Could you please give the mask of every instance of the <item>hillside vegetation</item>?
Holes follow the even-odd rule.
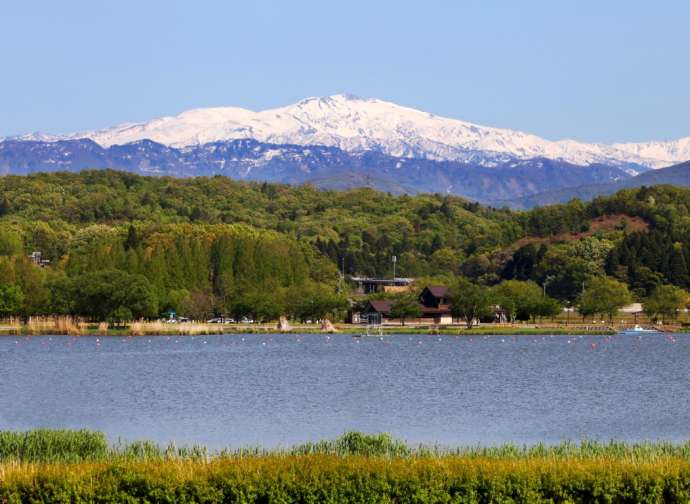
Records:
[[[315,318],[346,309],[345,290],[335,291],[340,284],[339,270],[344,266],[345,274],[391,276],[391,256],[397,256],[397,275],[429,278],[451,284],[462,276],[481,286],[493,286],[507,280],[547,284],[547,294],[564,302],[574,302],[582,292],[583,284],[606,275],[628,286],[637,300],[651,295],[660,284],[671,284],[686,290],[690,285],[690,190],[664,186],[626,190],[585,203],[578,201],[521,212],[486,207],[456,197],[437,195],[397,196],[366,189],[339,192],[318,190],[310,186],[295,187],[234,181],[223,177],[184,179],[145,177],[109,170],[0,177],[0,316],[57,313],[85,315],[95,319],[152,317],[168,309],[200,316],[221,312],[272,319],[284,312],[296,318]],[[38,250],[50,266],[41,268],[26,256]]]

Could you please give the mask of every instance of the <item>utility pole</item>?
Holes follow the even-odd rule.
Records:
[[[341,273],[339,279],[339,283],[338,292],[340,293],[344,292],[344,284],[343,286],[345,279],[345,259],[344,255],[341,259]]]
[[[544,279],[543,286],[543,296],[546,297],[546,287],[549,282],[554,278],[551,274]]]
[[[396,276],[396,270],[397,256],[393,255],[392,257],[393,271],[393,282],[395,282]]]

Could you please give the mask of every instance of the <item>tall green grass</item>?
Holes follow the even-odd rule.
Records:
[[[58,430],[39,429],[22,432],[10,431],[0,431],[0,461],[45,462],[78,462],[92,460],[103,460],[108,456],[110,449],[106,437],[103,433],[86,430]]]
[[[0,431],[0,462],[50,462],[67,463],[97,461],[150,461],[171,459],[184,460],[207,460],[223,458],[318,455],[345,457],[353,456],[379,458],[430,458],[459,457],[463,458],[516,460],[521,459],[614,459],[635,462],[653,462],[657,460],[672,458],[690,460],[690,440],[684,443],[654,442],[629,443],[613,441],[607,442],[589,441],[526,445],[506,444],[491,446],[472,446],[448,447],[423,445],[411,446],[385,433],[371,434],[349,431],[336,439],[305,443],[286,448],[270,449],[259,447],[243,447],[213,451],[201,445],[183,446],[179,447],[172,443],[165,446],[149,441],[124,442],[119,440],[111,446],[103,433],[87,430],[60,430],[39,429],[27,431]]]

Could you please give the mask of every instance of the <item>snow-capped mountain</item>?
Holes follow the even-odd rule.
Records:
[[[669,142],[632,143],[611,145],[582,143],[570,140],[550,141],[522,132],[481,126],[458,120],[444,118],[377,99],[363,99],[345,95],[306,99],[290,106],[258,112],[233,107],[190,110],[177,116],[60,136],[39,133],[0,140],[0,174],[28,174],[40,171],[71,171],[112,168],[150,175],[189,176],[223,175],[238,179],[296,184],[309,183],[326,188],[341,189],[366,186],[396,193],[433,192],[455,194],[486,202],[509,200],[567,188],[623,182],[651,168],[660,168],[690,159],[690,138]]]
[[[336,147],[346,152],[355,153],[375,151],[394,157],[469,162],[488,167],[502,165],[510,159],[523,160],[537,158],[557,160],[583,166],[597,163],[623,167],[633,174],[648,168],[659,168],[690,159],[690,137],[675,141],[608,145],[583,143],[571,140],[551,141],[523,132],[482,126],[454,119],[450,119],[376,99],[366,99],[341,94],[328,97],[305,99],[293,105],[258,112],[236,107],[193,109],[174,117],[165,117],[142,123],[131,123],[97,131],[89,131],[60,136],[33,134],[15,138],[23,140],[53,141],[71,139],[91,139],[104,148],[147,139],[171,147],[182,148],[238,139],[250,139],[269,144]]]

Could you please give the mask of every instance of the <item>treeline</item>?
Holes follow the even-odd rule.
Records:
[[[48,267],[42,267],[17,249],[11,254],[0,255],[0,315],[72,314],[102,320],[122,321],[143,318],[154,318],[171,311],[202,319],[217,313],[229,313],[239,318],[273,319],[286,312],[298,318],[317,316],[340,307],[344,304],[331,287],[336,277],[335,267],[308,246],[271,231],[259,230],[243,225],[195,225],[183,224],[110,226],[95,224],[78,229],[64,244],[64,253]],[[5,242],[21,241],[19,232],[4,229]],[[288,290],[303,293],[300,297],[288,296]],[[305,300],[311,302],[310,310],[298,304]]]
[[[267,319],[281,312],[297,318],[311,319],[342,310],[344,289],[338,273],[343,266],[347,275],[391,276],[391,257],[396,255],[398,276],[464,278],[476,285],[492,287],[508,280],[531,281],[562,304],[576,304],[591,280],[610,277],[627,285],[634,300],[649,298],[659,286],[672,285],[687,290],[690,286],[690,190],[664,186],[627,190],[586,203],[577,201],[521,212],[489,208],[448,195],[395,196],[366,189],[339,192],[318,190],[312,187],[239,182],[223,177],[184,179],[139,176],[129,173],[106,170],[75,173],[57,173],[0,177],[0,316],[65,313],[94,317],[136,317],[175,311],[198,317],[219,313]],[[623,217],[613,225],[592,227],[593,218]],[[26,256],[38,250],[49,266],[42,269]],[[121,296],[106,298],[108,289],[97,290],[102,285],[114,285]],[[629,227],[632,218],[643,226]]]
[[[442,280],[449,287],[447,300],[453,317],[464,321],[469,329],[478,322],[497,322],[536,321],[557,317],[566,308],[577,312],[572,315],[584,318],[598,316],[613,322],[620,309],[633,302],[635,298],[625,283],[606,276],[592,276],[583,283],[581,293],[574,302],[562,301],[546,294],[546,289],[529,280],[505,280],[491,287],[472,282],[462,277],[450,277]],[[642,299],[644,312],[650,320],[664,322],[677,319],[680,312],[690,305],[690,295],[684,290],[673,285],[661,284],[653,289],[648,296]],[[422,312],[418,299],[420,292],[414,289],[408,293],[379,293],[371,295],[368,299],[388,299],[391,303],[390,317],[400,320],[403,325],[406,319],[421,318]],[[363,309],[368,300],[360,300],[358,308]]]
[[[658,286],[669,284],[687,290],[690,286],[690,190],[667,186],[620,191],[613,196],[597,198],[586,206],[577,201],[565,206],[574,208],[581,207],[587,219],[602,216],[618,215],[640,217],[646,224],[646,229],[628,230],[624,219],[615,229],[602,230],[574,239],[552,243],[542,242],[529,243],[517,249],[507,261],[495,260],[495,256],[484,256],[484,263],[474,260],[475,271],[466,268],[475,279],[494,282],[506,279],[533,280],[541,285],[547,283],[548,292],[557,298],[573,302],[581,295],[584,283],[594,277],[609,275],[628,284],[635,299],[641,300],[651,295]],[[531,220],[536,214],[548,216],[550,211],[562,214],[563,205],[534,210],[530,215]]]

